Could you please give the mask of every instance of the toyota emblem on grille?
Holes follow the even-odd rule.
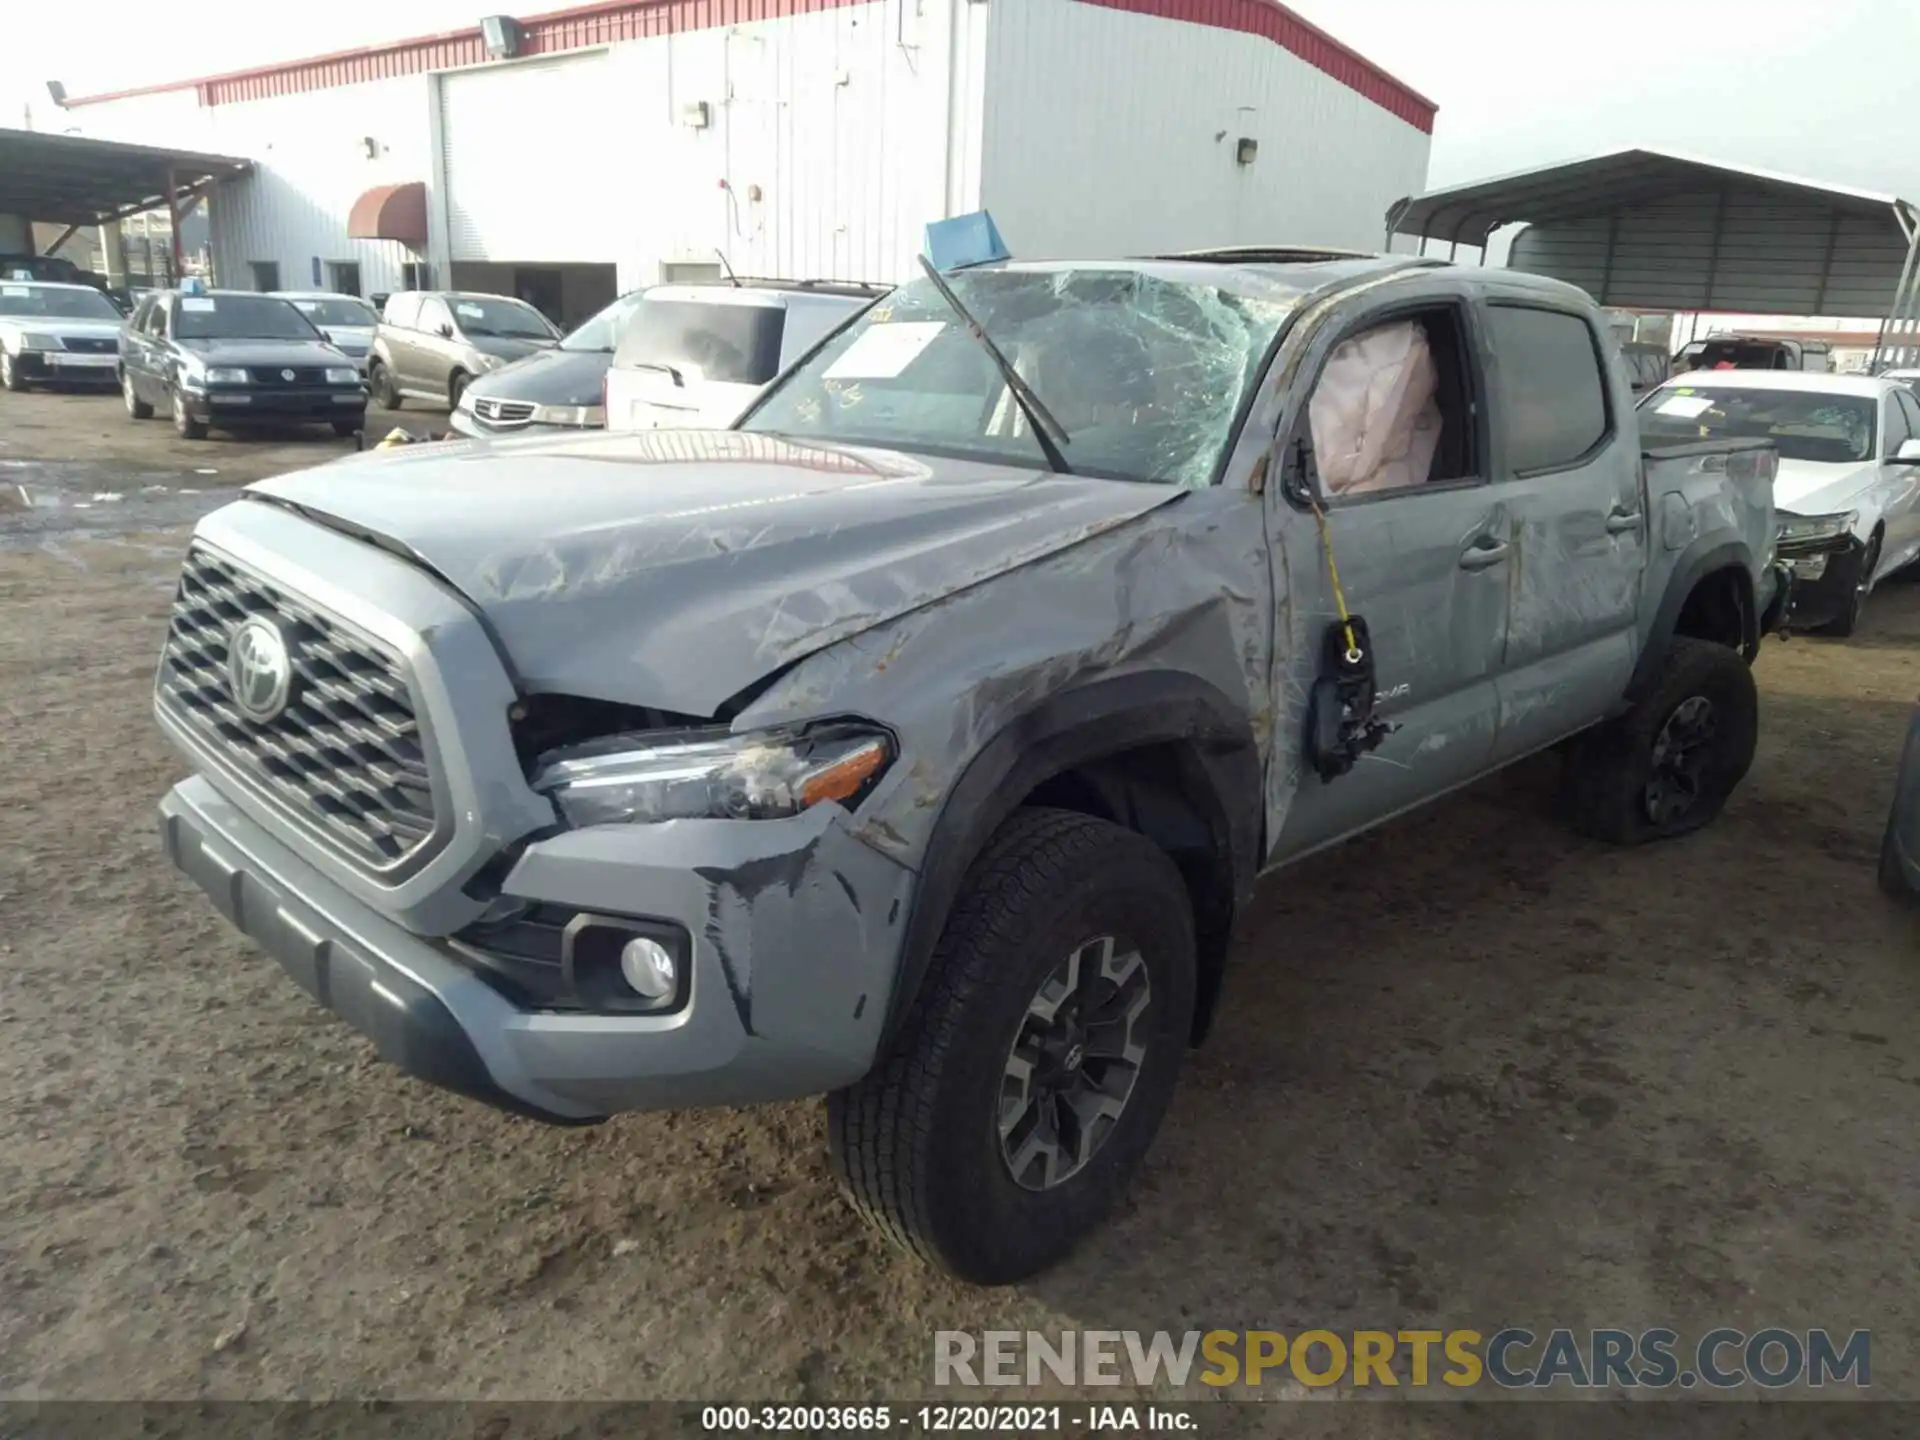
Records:
[[[292,382],[296,377],[294,369],[287,368],[280,371],[281,377],[284,381]]]
[[[292,667],[289,648],[281,629],[269,620],[254,618],[243,622],[233,633],[228,647],[228,683],[235,703],[247,718],[261,722],[272,720],[286,708],[290,698]]]

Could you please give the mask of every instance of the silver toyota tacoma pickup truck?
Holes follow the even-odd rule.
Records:
[[[731,430],[407,446],[261,482],[202,522],[190,543],[157,678],[156,717],[195,771],[160,802],[165,851],[226,917],[405,1072],[522,1115],[579,1124],[624,1111],[827,1096],[832,1163],[856,1209],[900,1242],[966,1280],[1003,1283],[1046,1267],[1097,1224],[1143,1156],[1219,1000],[1232,932],[1259,876],[1537,751],[1562,749],[1571,823],[1615,843],[1679,835],[1711,819],[1750,766],[1758,717],[1748,665],[1786,598],[1773,558],[1772,449],[1741,443],[1642,450],[1628,380],[1599,311],[1574,288],[1502,270],[1292,251],[1233,251],[1155,260],[995,264],[920,277],[859,314],[788,371]]]

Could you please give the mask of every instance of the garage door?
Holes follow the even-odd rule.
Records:
[[[608,118],[624,113],[609,91],[613,70],[604,54],[447,74],[441,77],[441,114],[452,260],[460,261],[553,262],[615,260],[616,238],[608,221],[610,174]]]

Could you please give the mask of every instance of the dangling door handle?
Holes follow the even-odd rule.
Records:
[[[1490,536],[1483,536],[1461,554],[1459,564],[1462,569],[1476,571],[1488,568],[1503,561],[1509,555],[1510,543]]]
[[[1619,534],[1638,530],[1641,526],[1643,515],[1638,511],[1627,511],[1616,507],[1606,517],[1605,528],[1609,534]]]

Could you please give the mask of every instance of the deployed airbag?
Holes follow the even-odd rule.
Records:
[[[1414,321],[1386,324],[1341,343],[1331,355],[1310,402],[1309,413],[1317,469],[1328,492],[1337,495],[1396,489],[1427,481],[1440,438],[1441,416],[1437,401],[1437,373],[1423,326]]]

